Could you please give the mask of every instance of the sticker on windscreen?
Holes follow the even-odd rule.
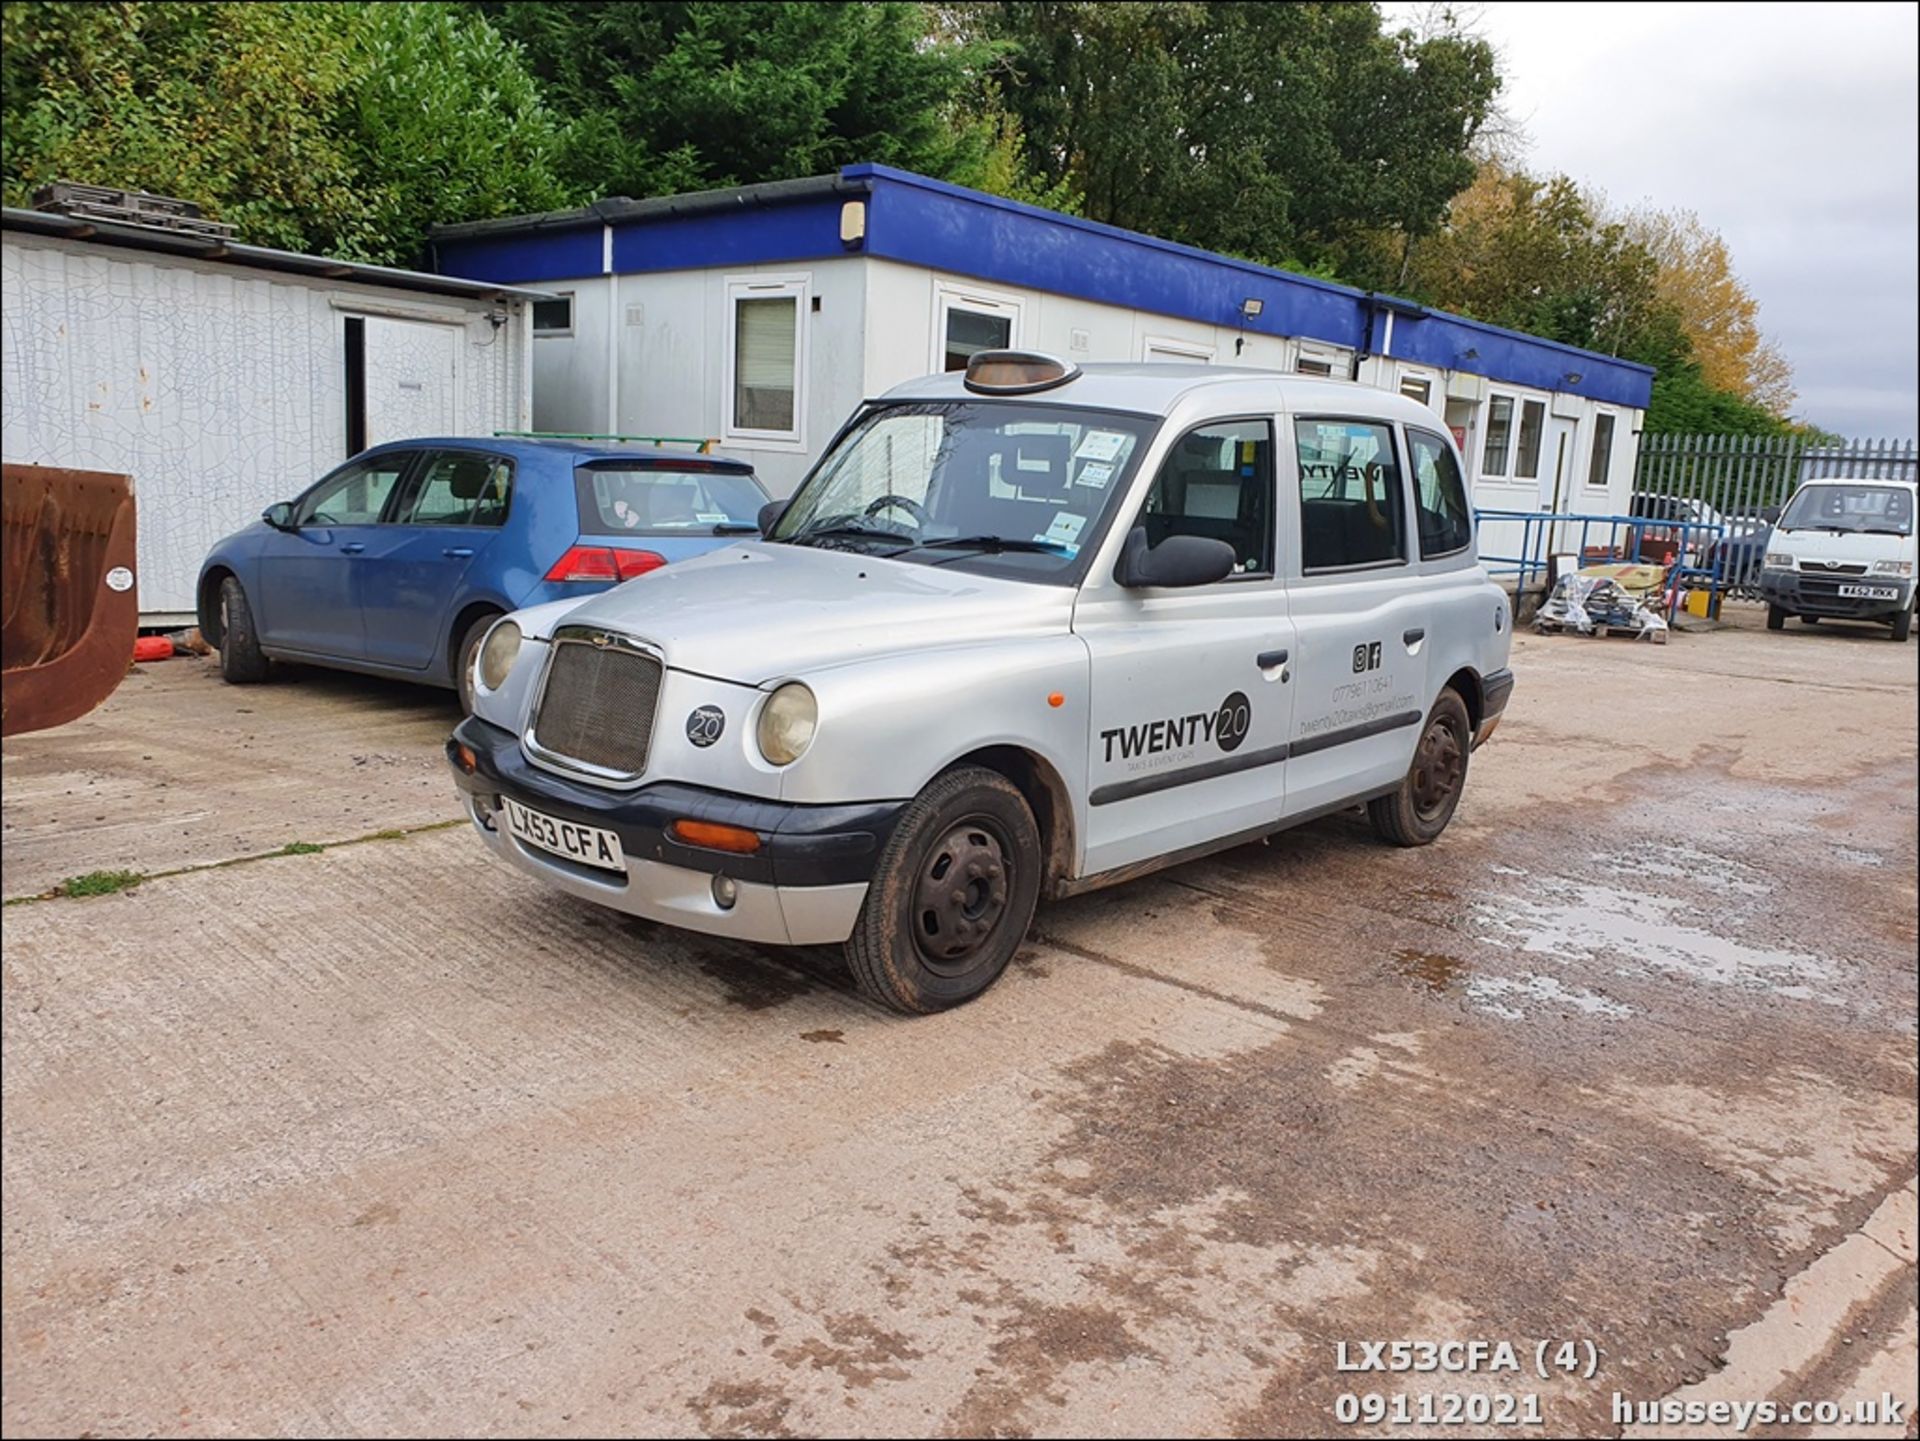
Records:
[[[1083,464],[1077,476],[1077,484],[1090,487],[1105,488],[1114,473],[1114,465],[1089,461]]]
[[[1125,433],[1097,430],[1088,431],[1082,438],[1075,452],[1075,458],[1100,462],[1115,462],[1132,438]]]
[[[1078,537],[1085,525],[1086,517],[1072,512],[1061,511],[1057,513],[1046,530],[1035,536],[1035,540],[1060,545],[1071,553],[1077,553]]]

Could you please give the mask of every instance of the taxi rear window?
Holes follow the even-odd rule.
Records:
[[[770,498],[751,473],[719,468],[638,466],[616,462],[582,466],[575,472],[582,534],[613,535],[636,533],[712,533],[716,526],[731,528],[755,526],[759,509]]]

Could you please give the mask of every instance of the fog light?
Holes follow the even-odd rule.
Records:
[[[737,899],[737,885],[733,878],[723,875],[717,875],[713,878],[712,887],[713,898],[717,906],[723,910],[731,910]]]

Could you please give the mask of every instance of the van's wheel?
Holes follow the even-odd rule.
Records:
[[[1818,622],[1820,617],[1813,615],[1804,615],[1799,618],[1804,626],[1815,626]]]
[[[860,990],[885,1006],[905,1013],[930,1013],[973,1000],[1000,976],[1025,936],[1038,899],[1043,861],[1038,828],[1023,795],[1004,777],[989,769],[967,766],[941,774],[910,802],[884,849],[845,953]]]
[[[226,682],[234,684],[256,683],[267,679],[271,662],[260,648],[257,631],[244,589],[236,577],[228,576],[222,580],[219,595],[221,642],[219,650],[221,676]]]
[[[490,611],[483,614],[470,624],[461,639],[456,654],[454,681],[463,715],[471,715],[474,708],[473,679],[473,663],[479,647],[491,627],[500,617],[500,612]]]
[[[1905,642],[1910,635],[1914,612],[1911,608],[1896,615],[1892,622],[1892,639],[1897,642]]]
[[[1776,604],[1769,603],[1766,625],[1769,631],[1779,631],[1783,629],[1787,613],[1783,608]]]
[[[1465,702],[1451,687],[1443,690],[1428,717],[1406,777],[1395,792],[1367,803],[1369,819],[1378,836],[1398,846],[1421,846],[1432,842],[1444,831],[1460,799],[1466,777],[1471,744],[1471,722]]]

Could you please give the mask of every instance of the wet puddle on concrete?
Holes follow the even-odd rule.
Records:
[[[1789,998],[1841,1003],[1821,988],[1836,977],[1831,961],[1808,953],[1750,945],[1719,931],[1705,930],[1688,919],[1694,908],[1684,900],[1588,881],[1543,876],[1535,879],[1531,894],[1492,897],[1474,904],[1472,913],[1485,941],[1499,948],[1564,964],[1614,962],[1618,974],[1652,971]],[[1602,1006],[1595,1013],[1615,1014]]]

